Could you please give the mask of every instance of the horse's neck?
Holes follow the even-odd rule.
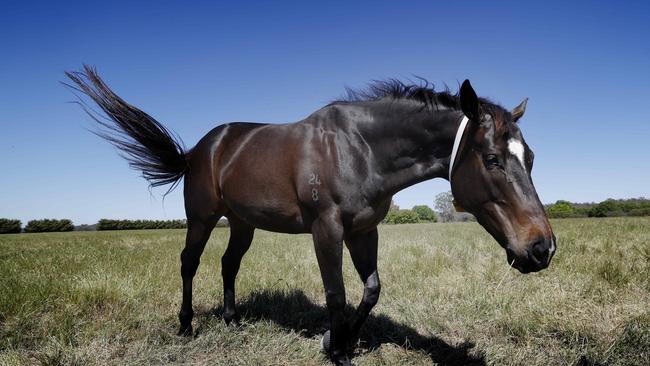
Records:
[[[377,116],[374,122],[364,134],[373,152],[377,175],[382,177],[381,187],[384,192],[391,195],[407,187],[423,181],[448,175],[448,167],[453,143],[462,113],[454,110],[431,111],[426,109],[419,112],[407,111],[399,108],[383,109]],[[395,113],[387,113],[388,109]]]

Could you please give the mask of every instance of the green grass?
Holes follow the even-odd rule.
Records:
[[[219,263],[228,235],[228,229],[216,229],[205,251],[194,285],[195,327],[200,333],[194,340],[176,337],[180,293],[179,256],[184,240],[184,230],[0,235],[0,364],[103,365],[180,363],[209,365],[328,364],[319,350],[320,336],[327,326],[323,292],[310,235],[280,235],[257,230],[253,246],[243,261],[237,284],[237,300],[244,324],[238,328],[225,326],[220,317],[222,293]],[[523,276],[507,266],[504,251],[475,223],[380,226],[379,270],[382,281],[382,296],[365,327],[353,361],[362,365],[434,364],[449,365],[571,365],[584,356],[591,362],[612,365],[647,365],[650,355],[650,218],[562,219],[552,223],[559,241],[558,252],[549,270]],[[346,253],[344,269],[349,304],[358,304],[363,289]]]

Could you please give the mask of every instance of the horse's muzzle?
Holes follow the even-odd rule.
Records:
[[[527,247],[529,248],[520,254],[508,248],[506,248],[508,263],[518,270],[522,273],[536,272],[548,267],[553,256],[554,256],[556,249],[556,239],[554,234],[549,238],[540,237]]]

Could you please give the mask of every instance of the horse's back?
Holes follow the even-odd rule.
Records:
[[[345,112],[334,106],[319,111],[300,122],[289,124],[232,123],[220,126],[211,131],[200,141],[192,152],[192,164],[186,180],[186,203],[197,201],[196,205],[203,206],[204,197],[223,206],[222,210],[235,215],[252,225],[267,230],[293,233],[310,232],[312,221],[322,213],[334,209],[349,218],[349,225],[362,227],[374,223],[376,214],[366,212],[367,203],[363,197],[358,197],[363,189],[352,182],[366,181],[366,154],[361,151],[365,145],[358,142],[350,132],[350,124],[345,124]]]

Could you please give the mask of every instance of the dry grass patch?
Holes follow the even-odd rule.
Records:
[[[228,237],[228,229],[216,229],[207,247],[195,281],[195,326],[200,336],[191,340],[175,337],[180,296],[179,254],[184,240],[184,230],[116,232],[85,232],[7,235],[0,236],[0,364],[88,365],[157,364],[242,365],[258,364],[303,365],[328,364],[319,351],[320,335],[325,331],[327,319],[321,283],[310,235],[286,235],[257,231],[252,249],[244,258],[238,280],[238,307],[244,318],[241,328],[226,327],[219,317],[222,294],[219,261]],[[646,218],[563,219],[552,222],[559,240],[559,251],[549,270],[524,276],[508,268],[503,250],[475,223],[380,226],[379,269],[383,287],[380,301],[367,322],[354,361],[363,365],[428,364],[453,365],[568,365],[584,357],[592,362],[611,365],[645,365],[650,356],[650,219]],[[363,289],[347,255],[343,267],[350,305],[359,303]]]

